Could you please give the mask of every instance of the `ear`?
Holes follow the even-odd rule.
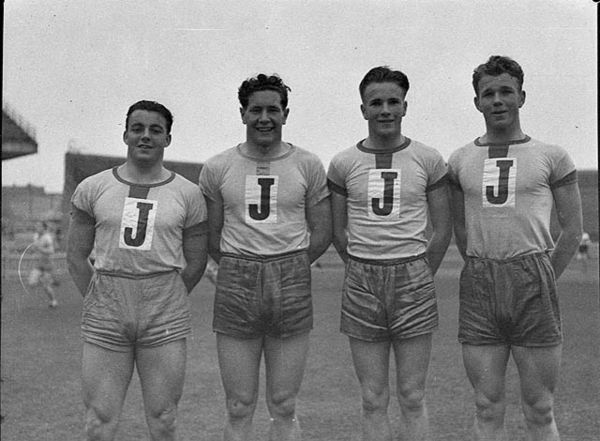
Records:
[[[520,108],[524,105],[526,98],[526,92],[523,90],[521,90],[520,95],[520,99],[519,108]]]
[[[473,100],[474,104],[476,108],[479,112],[482,112],[480,105],[479,99],[478,96],[475,96]]]
[[[245,109],[242,107],[239,108],[241,119],[242,119],[242,123],[245,124],[246,124],[245,117]]]
[[[171,134],[168,134],[166,137],[166,142],[164,146],[164,148],[168,147],[171,144],[172,138]]]
[[[127,131],[126,129],[123,133],[123,134],[122,138],[124,143],[127,144]]]
[[[404,107],[402,117],[406,116],[407,111],[408,107],[408,103],[405,99],[404,103]]]
[[[289,108],[287,108],[283,110],[283,120],[282,125],[285,125],[289,114]]]
[[[360,109],[364,119],[367,120],[366,111],[366,109],[364,105],[362,103],[360,106]]]

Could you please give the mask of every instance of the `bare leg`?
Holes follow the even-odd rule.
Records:
[[[82,381],[83,397],[86,410],[86,425],[85,430],[88,441],[110,441],[114,439],[123,403],[133,371],[133,353],[111,351],[90,343],[84,343],[82,361]]]
[[[269,435],[269,441],[288,441],[301,439],[299,423],[295,411],[296,398],[300,388],[306,363],[309,343],[309,332],[283,339],[269,337],[265,337],[265,358],[267,385],[266,399],[269,412],[271,416],[271,424]]]
[[[349,339],[355,369],[361,388],[363,416],[362,427],[364,441],[391,441],[392,437],[389,419],[387,413],[389,401],[389,366],[390,342],[367,342],[352,338]]]
[[[518,369],[520,377],[523,409],[527,425],[528,439],[532,441],[559,441],[560,439],[553,411],[553,394],[558,379],[562,349],[562,345],[538,348],[512,347],[512,353]]]
[[[225,392],[228,417],[224,432],[224,441],[240,441],[252,439],[252,421],[256,405],[258,393],[260,363],[263,346],[263,339],[240,339],[217,333],[217,349],[221,376]]]
[[[425,400],[425,390],[432,343],[432,334],[428,334],[405,340],[398,340],[393,343],[397,373],[397,393],[401,411],[400,441],[426,441],[430,440],[428,416]]]
[[[463,360],[467,375],[475,391],[476,416],[474,426],[475,441],[508,441],[504,426],[505,406],[505,380],[506,368],[510,352],[509,346],[484,345],[480,346],[463,344]]]
[[[181,339],[158,347],[140,348],[136,349],[136,363],[142,389],[146,418],[149,428],[151,440],[156,441],[171,441],[175,439],[177,408],[179,400],[182,394],[185,374],[186,354],[186,339]]]

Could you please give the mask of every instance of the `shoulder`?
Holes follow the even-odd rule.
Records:
[[[438,159],[443,159],[441,153],[436,149],[420,142],[411,139],[411,143],[409,147],[412,148],[416,155],[427,158]]]
[[[296,160],[302,163],[323,163],[320,159],[316,154],[296,145],[292,145],[293,151],[293,155],[295,156]]]

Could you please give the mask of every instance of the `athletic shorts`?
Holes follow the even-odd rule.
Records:
[[[544,253],[536,253],[505,260],[498,260],[469,257],[461,273],[460,279],[459,342],[473,345],[511,345],[529,347],[554,346],[562,342],[561,323],[554,272],[549,256]]]
[[[215,332],[242,339],[258,338],[266,335],[278,338],[283,338],[307,332],[312,329],[313,323],[310,264],[306,250],[272,257],[254,258],[224,254],[221,258],[218,271],[214,307],[213,328]]]
[[[95,273],[83,301],[82,324],[82,340],[110,350],[125,352],[129,351],[134,347],[156,347],[186,337],[190,334],[190,307],[188,293],[180,274],[176,270],[140,278],[131,278],[113,274]]]
[[[406,339],[433,332],[438,324],[438,312],[433,277],[425,255],[421,255],[408,258],[389,260],[370,260],[360,259],[350,256],[347,262],[342,297],[341,332],[356,339],[373,342]]]

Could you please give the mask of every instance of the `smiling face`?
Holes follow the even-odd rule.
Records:
[[[167,122],[164,116],[157,112],[144,110],[136,110],[129,116],[128,125],[123,135],[123,139],[128,148],[128,159],[132,160],[136,165],[147,167],[155,165],[163,160],[164,150],[171,142],[171,136],[167,130]]]
[[[482,76],[478,84],[478,92],[474,100],[476,108],[483,114],[488,132],[514,132],[520,129],[519,109],[522,107],[525,101],[525,92],[521,90],[517,79],[507,73],[503,73],[497,76],[487,75]]]
[[[371,83],[366,87],[362,97],[361,109],[364,119],[368,121],[369,136],[377,138],[396,138],[401,136],[401,128],[402,118],[406,115],[407,107],[407,103],[405,100],[406,91],[396,83],[390,82]]]
[[[260,90],[251,94],[247,106],[240,109],[243,124],[246,124],[246,142],[262,148],[269,148],[280,144],[282,137],[282,126],[285,125],[289,110],[282,108],[280,94],[272,90]]]

